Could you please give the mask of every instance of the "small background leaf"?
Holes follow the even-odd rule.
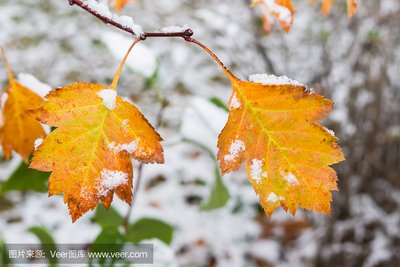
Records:
[[[172,226],[163,221],[157,219],[149,218],[142,218],[131,225],[128,231],[127,236],[127,240],[134,243],[138,243],[143,240],[149,239],[156,238],[166,243],[166,244],[170,244],[172,240],[174,229]]]
[[[116,210],[111,207],[107,210],[103,205],[98,205],[96,209],[96,212],[94,218],[93,218],[96,223],[100,225],[103,229],[106,228],[117,228],[123,224],[123,218]]]
[[[3,183],[0,192],[2,194],[9,191],[30,191],[45,192],[48,188],[47,183],[50,173],[46,172],[42,172],[29,168],[25,162],[21,162],[19,166],[9,178],[8,180]]]
[[[45,228],[41,227],[32,227],[27,230],[31,233],[32,233],[37,236],[41,243],[42,247],[42,249],[47,251],[50,250],[56,251],[57,247],[51,235]],[[57,265],[57,258],[54,258],[48,257],[49,261],[49,266],[52,267],[56,267]]]

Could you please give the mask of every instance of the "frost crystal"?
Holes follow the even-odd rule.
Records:
[[[249,79],[251,82],[260,83],[267,85],[283,85],[288,84],[298,86],[303,86],[303,84],[299,83],[300,82],[287,78],[289,77],[283,76],[279,76],[264,74],[253,74],[249,76]]]
[[[116,100],[117,94],[116,90],[112,89],[104,89],[100,91],[96,94],[99,96],[103,99],[103,103],[106,108],[110,110],[115,110],[116,106]]]
[[[250,176],[258,183],[262,182],[261,181],[261,178],[267,176],[267,172],[263,172],[262,168],[264,161],[265,160],[253,159],[250,168]]]
[[[230,108],[232,109],[236,109],[241,107],[241,104],[238,98],[237,97],[236,93],[234,93],[234,95],[232,97],[230,104]]]
[[[298,185],[299,183],[299,182],[296,176],[292,173],[284,174],[282,171],[281,174],[284,180],[288,182],[289,184],[294,185]]]
[[[126,144],[121,144],[117,143],[114,141],[109,144],[108,147],[111,150],[115,152],[113,153],[118,153],[125,150],[127,152],[130,154],[131,154],[137,150],[138,146],[138,139],[136,140]]]
[[[111,170],[103,169],[101,172],[101,180],[102,178],[99,188],[99,195],[102,196],[106,196],[108,192],[112,190],[121,185],[129,183],[128,182],[128,174],[120,171]]]
[[[227,161],[234,161],[240,152],[245,150],[245,145],[243,141],[239,140],[235,140],[231,145],[229,149],[229,153],[231,154],[225,155],[224,160]]]
[[[35,140],[34,143],[34,148],[36,151],[38,147],[42,144],[43,140],[43,138],[39,138]]]

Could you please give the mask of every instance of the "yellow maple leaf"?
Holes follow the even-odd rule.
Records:
[[[9,84],[2,95],[2,99],[6,98],[5,103],[1,103],[2,119],[2,123],[0,131],[0,137],[4,155],[6,159],[10,158],[13,151],[17,152],[28,163],[29,156],[34,149],[34,144],[35,140],[44,136],[45,136],[45,131],[39,122],[30,114],[29,110],[33,109],[39,106],[43,103],[43,99],[35,93],[22,85],[15,80],[4,52],[0,47],[0,51],[5,61],[9,79]]]
[[[261,17],[262,17],[263,25],[265,32],[270,32],[272,23],[271,17],[275,17],[283,29],[287,32],[289,32],[291,27],[293,23],[293,18],[295,10],[290,0],[254,0],[251,5],[254,6],[260,6],[262,14]]]
[[[268,84],[240,80],[226,70],[227,75],[231,79],[233,90],[230,102],[230,112],[228,121],[219,137],[218,145],[219,149],[218,156],[222,173],[238,170],[244,160],[249,179],[255,190],[266,213],[270,216],[276,208],[280,206],[294,215],[299,207],[327,214],[330,214],[331,190],[337,190],[336,182],[337,178],[335,171],[328,166],[344,160],[340,147],[336,144],[337,138],[316,122],[324,118],[332,110],[333,102],[313,92],[307,91],[305,87],[292,81],[271,76],[273,80]]]
[[[115,0],[114,4],[114,8],[119,11],[120,10],[131,0]]]
[[[52,171],[49,181],[49,195],[64,193],[64,201],[67,203],[73,222],[86,212],[95,208],[99,200],[108,208],[115,192],[119,198],[130,204],[132,197],[132,180],[133,172],[129,155],[144,162],[163,163],[163,150],[160,144],[161,138],[134,105],[117,96],[115,89],[109,89],[102,85],[83,83],[77,83],[52,91],[46,97],[46,101],[41,108],[34,112],[40,122],[57,127],[36,150],[29,167],[44,171]]]

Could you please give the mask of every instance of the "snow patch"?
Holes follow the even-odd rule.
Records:
[[[0,105],[3,110],[5,105],[5,104],[8,98],[8,94],[4,92],[4,93],[1,94],[0,101]]]
[[[139,36],[144,32],[142,27],[139,25],[134,23],[133,18],[128,16],[119,16],[115,14],[112,15],[113,20],[122,25],[122,26],[131,30],[135,33],[136,36]]]
[[[34,92],[43,98],[50,92],[52,88],[47,84],[40,82],[37,78],[30,74],[28,74],[22,73],[18,75],[18,80],[20,84]]]
[[[231,99],[230,104],[230,109],[236,109],[241,107],[241,103],[239,99],[237,97],[236,93],[234,93]]]
[[[99,188],[99,196],[106,196],[109,191],[113,190],[117,187],[121,185],[129,183],[128,182],[128,174],[120,171],[103,169],[101,172],[101,180],[102,178]]]
[[[34,142],[34,148],[36,151],[38,147],[42,144],[43,140],[43,138],[37,138]]]
[[[107,147],[115,153],[118,153],[122,151],[125,151],[131,154],[137,150],[138,148],[138,139],[129,143],[123,144],[116,143],[115,141],[111,142]]]
[[[257,83],[265,84],[266,85],[283,85],[288,84],[298,86],[304,86],[304,85],[295,80],[293,80],[285,76],[278,76],[266,74],[253,74],[249,76],[249,81]]]
[[[166,33],[185,32],[184,31],[190,28],[189,26],[185,24],[184,26],[175,26],[177,25],[164,27],[161,29],[161,32]]]
[[[94,11],[98,14],[109,19],[113,20],[118,23],[122,25],[122,26],[131,30],[135,33],[136,36],[140,36],[144,31],[140,25],[134,23],[133,18],[128,16],[119,16],[115,14],[112,13],[107,5],[101,2],[97,2],[96,0],[86,0],[83,4]]]
[[[250,168],[250,172],[251,178],[252,178],[258,183],[260,183],[262,178],[267,176],[267,173],[262,170],[262,167],[264,163],[264,160],[254,159],[253,158]]]
[[[297,178],[294,174],[290,172],[286,174],[282,172],[281,173],[281,174],[284,180],[288,182],[291,185],[298,185],[299,183],[298,179]]]
[[[324,129],[325,130],[331,135],[335,137],[336,136],[334,131],[329,129],[325,127],[323,127]]]
[[[106,108],[110,110],[115,110],[116,106],[116,100],[117,94],[116,90],[112,89],[104,89],[100,91],[96,94],[99,96],[103,99],[103,103]]]
[[[269,202],[276,203],[279,199],[277,195],[273,192],[271,192],[267,197],[267,201]]]
[[[128,125],[129,121],[128,119],[124,119],[121,123],[121,126],[124,132],[127,133],[128,133]]]
[[[236,159],[240,152],[241,152],[245,150],[245,145],[243,141],[239,140],[234,140],[236,141],[233,141],[229,149],[229,153],[231,154],[225,155],[224,160],[227,161],[233,161]]]
[[[267,197],[266,199],[268,202],[275,203],[278,201],[284,201],[285,199],[285,198],[281,196],[282,197],[278,197],[274,192],[271,192]]]
[[[98,2],[95,0],[86,0],[84,3],[84,5],[91,9],[96,13],[100,15],[109,19],[112,19],[113,16],[109,9],[109,8],[106,4],[99,2]]]

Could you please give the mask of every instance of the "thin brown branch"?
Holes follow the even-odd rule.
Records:
[[[185,39],[189,38],[193,35],[193,31],[190,29],[186,29],[185,31],[177,32],[152,32],[136,33],[130,28],[125,26],[114,20],[103,15],[92,9],[82,1],[80,0],[68,0],[69,4],[78,6],[88,12],[102,21],[107,24],[111,25],[124,31],[131,34],[135,35],[139,37],[143,40],[147,38],[154,37],[181,37]]]

